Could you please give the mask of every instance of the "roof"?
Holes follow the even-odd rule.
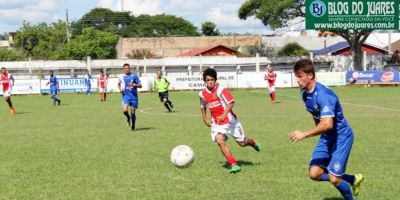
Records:
[[[337,43],[322,49],[318,50],[316,50],[312,51],[314,55],[320,55],[333,54],[334,56],[335,52],[336,52],[350,47],[349,43],[346,41],[343,42],[339,42]],[[381,51],[388,51],[384,49],[367,43],[364,43],[363,46],[366,46],[381,50]]]
[[[216,45],[212,46],[206,47],[195,48],[189,51],[182,53],[181,56],[196,56],[201,55],[201,54],[216,48],[218,47],[222,47],[231,51],[237,53],[237,51],[228,47],[227,47],[223,45]]]

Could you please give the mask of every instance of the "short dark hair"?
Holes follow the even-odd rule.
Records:
[[[129,63],[125,63],[124,65],[123,63],[123,68],[126,66],[130,67]]]
[[[314,79],[315,77],[315,70],[313,62],[308,58],[303,59],[299,60],[295,63],[293,70],[295,73],[299,71],[303,71],[304,73],[309,74],[309,73],[313,74]]]
[[[204,81],[206,80],[206,76],[209,76],[213,77],[216,81],[217,79],[217,73],[215,69],[211,68],[207,68],[203,73],[203,81]]]
[[[104,73],[104,71],[102,70],[100,70],[100,73]]]
[[[6,69],[5,67],[2,67],[1,70]]]

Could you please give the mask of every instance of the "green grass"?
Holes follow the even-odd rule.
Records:
[[[310,156],[318,138],[311,138],[292,145],[289,141],[288,133],[296,129],[305,130],[313,127],[312,117],[307,113],[299,97],[299,89],[278,89],[277,103],[272,105],[265,90],[232,90],[236,100],[234,109],[243,125],[247,136],[254,137],[262,146],[262,152],[258,153],[251,148],[240,148],[232,139],[228,140],[228,145],[242,165],[242,172],[230,175],[224,166],[225,162],[217,146],[211,142],[210,129],[204,125],[201,119],[197,92],[173,92],[169,95],[174,103],[176,112],[166,113],[155,92],[140,94],[140,107],[142,111],[137,114],[137,131],[133,134],[125,124],[120,108],[120,94],[110,95],[107,102],[99,102],[96,94],[91,96],[68,94],[60,95],[63,106],[52,106],[49,96],[12,96],[18,114],[14,116],[10,115],[5,102],[0,100],[0,199],[300,199],[333,199],[340,198],[339,192],[328,183],[314,182],[308,178],[307,171]],[[397,199],[400,192],[399,152],[400,148],[399,132],[400,100],[400,87],[371,88],[351,87],[333,88],[341,99],[346,117],[355,131],[355,140],[347,169],[347,173],[364,173],[366,178],[361,190],[359,199]],[[180,144],[186,144],[194,149],[196,156],[194,164],[188,169],[177,169],[169,162],[169,154],[173,147]]]

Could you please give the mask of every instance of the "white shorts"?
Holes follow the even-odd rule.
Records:
[[[99,93],[106,93],[107,91],[107,89],[105,88],[99,88]]]
[[[275,86],[268,86],[268,89],[269,93],[275,92]]]
[[[225,139],[226,141],[228,138],[228,136],[232,136],[236,141],[240,142],[244,141],[245,137],[245,134],[242,126],[240,122],[236,121],[238,122],[236,122],[229,124],[221,125],[213,124],[211,128],[211,138],[214,143],[217,141],[215,139],[218,133],[224,134],[226,136]]]
[[[11,96],[11,94],[12,90],[10,89],[7,90],[3,92],[3,97],[6,98]]]

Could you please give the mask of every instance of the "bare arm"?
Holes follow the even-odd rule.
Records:
[[[225,119],[227,115],[232,109],[234,105],[234,102],[232,102],[228,104],[224,111],[224,113],[217,117],[217,121],[219,122],[223,122]]]
[[[326,118],[322,118],[321,120],[317,125],[317,126],[310,130],[304,132],[296,130],[290,133],[289,136],[292,142],[295,143],[303,139],[319,135],[333,128],[333,119],[332,117],[328,117]]]
[[[201,108],[202,117],[203,121],[204,122],[206,126],[211,127],[211,121],[207,118],[206,109],[207,108]]]

